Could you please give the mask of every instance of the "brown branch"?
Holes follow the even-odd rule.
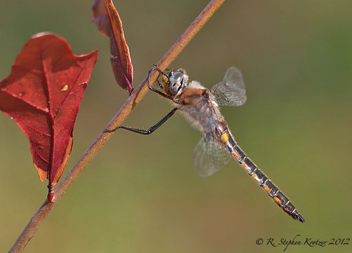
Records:
[[[11,253],[18,252],[22,252],[25,247],[31,239],[43,221],[49,213],[58,202],[84,169],[92,160],[110,138],[112,137],[113,133],[103,131],[61,182],[56,188],[54,194],[53,203],[46,200],[29,222],[9,252]],[[200,14],[191,24],[187,29],[179,38],[159,62],[158,65],[161,70],[165,70],[197,33],[217,10],[222,5],[225,0],[212,0]],[[123,122],[148,91],[147,78],[142,82],[139,86],[131,95],[125,103],[105,128],[112,129],[122,124]],[[153,71],[150,76],[151,83],[155,82],[159,74],[157,71]]]

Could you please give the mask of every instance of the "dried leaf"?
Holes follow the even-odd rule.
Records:
[[[97,60],[98,51],[94,51],[88,54],[77,56],[73,54],[68,43],[62,38],[52,34],[42,33],[34,36],[27,42],[16,59],[9,76],[0,82],[0,108],[4,113],[12,118],[22,130],[30,141],[30,148],[35,166],[41,180],[49,179],[49,199],[53,197],[52,192],[63,172],[72,148],[73,139],[72,134],[75,121],[82,98],[92,71]]]
[[[104,35],[110,38],[110,47],[111,55],[110,59],[115,79],[119,86],[130,93],[130,95],[133,90],[133,68],[131,60],[128,46],[125,39],[121,20],[118,13],[115,8],[111,0],[95,0],[92,7],[92,19],[95,23],[99,31]]]

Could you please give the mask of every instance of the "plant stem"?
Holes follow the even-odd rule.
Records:
[[[105,129],[104,129],[91,146],[87,150],[80,159],[56,188],[54,192],[54,197],[51,203],[47,199],[31,219],[9,252],[12,253],[22,252],[41,224],[46,217],[85,168],[93,159],[105,144],[112,136],[114,132],[105,132]],[[223,3],[226,0],[212,0],[174,44],[162,58],[157,65],[161,70],[165,70],[204,25]],[[141,100],[149,89],[148,88],[147,76],[135,91],[130,96],[125,103],[105,128],[111,129],[112,129],[122,124],[122,123]],[[155,82],[158,76],[159,72],[153,70],[150,76],[151,83]]]

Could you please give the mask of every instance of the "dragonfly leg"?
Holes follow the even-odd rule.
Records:
[[[153,69],[151,69],[150,71],[149,69],[148,76],[148,88],[152,91],[163,97],[168,99],[172,100],[174,99],[170,96],[162,92],[161,91],[154,88],[150,85],[150,75]],[[160,73],[168,78],[169,78],[168,75],[166,75],[163,71],[162,72],[158,66],[156,66],[156,70]],[[162,88],[162,87],[159,81],[157,80],[160,87]]]
[[[155,67],[157,71],[166,77],[169,78],[169,75],[164,72],[155,64],[153,66]],[[166,71],[173,71],[170,69],[166,69]]]
[[[157,129],[171,117],[179,108],[176,107],[171,111],[157,123],[148,129],[139,129],[130,127],[120,126],[113,129],[106,129],[105,132],[113,132],[117,130],[118,129],[125,129],[139,134],[148,135],[152,133]]]

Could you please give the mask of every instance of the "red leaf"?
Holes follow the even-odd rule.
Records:
[[[14,120],[30,141],[30,148],[35,166],[41,180],[49,179],[49,193],[52,193],[65,168],[72,146],[73,140],[72,135],[74,124],[82,98],[92,71],[97,60],[98,51],[94,51],[88,54],[77,56],[73,54],[67,42],[62,38],[52,34],[45,34],[41,33],[34,36],[27,42],[16,59],[10,75],[0,83],[0,109]]]
[[[92,7],[92,19],[95,23],[99,31],[104,35],[110,38],[110,47],[111,55],[110,59],[115,79],[119,86],[130,93],[130,95],[133,90],[133,68],[131,60],[128,46],[125,39],[121,20],[118,13],[115,8],[111,0],[105,0],[105,5],[103,0],[95,0]]]

